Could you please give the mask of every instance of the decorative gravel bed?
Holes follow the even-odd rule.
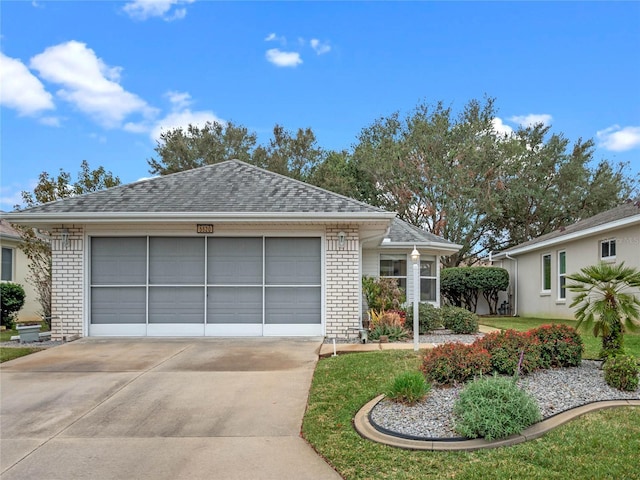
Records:
[[[580,367],[543,370],[537,371],[518,380],[518,385],[529,393],[537,400],[542,416],[547,418],[563,411],[596,401],[628,399],[640,400],[640,391],[632,392],[621,392],[608,386],[605,382],[600,362],[584,360]],[[452,412],[454,403],[463,387],[459,386],[452,388],[432,388],[427,398],[422,402],[414,406],[408,406],[385,399],[376,405],[371,412],[371,419],[373,423],[387,430],[411,437],[426,438],[453,438],[458,437],[453,428],[454,424]]]
[[[12,341],[0,342],[0,348],[21,348],[28,347],[47,348],[57,346],[66,343],[61,341],[53,341],[49,340],[47,341],[32,342],[26,343],[21,343],[18,341]]]

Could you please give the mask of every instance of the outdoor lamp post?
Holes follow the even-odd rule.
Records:
[[[414,248],[411,253],[411,257],[413,265],[413,319],[414,341],[414,351],[418,351],[419,347],[419,317],[420,283],[419,273],[420,261],[420,254],[414,244]]]

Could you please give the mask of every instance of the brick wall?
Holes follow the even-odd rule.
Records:
[[[84,263],[83,226],[67,225],[52,229],[52,339],[57,340],[68,339],[74,336],[83,336],[84,281],[83,277]],[[65,228],[68,233],[68,240],[63,240],[63,232]]]
[[[349,328],[357,328],[360,323],[359,318],[360,288],[361,281],[359,270],[359,232],[357,226],[342,225],[338,226],[327,226],[326,231],[326,329],[326,336],[331,337],[345,337]],[[346,232],[346,239],[343,246],[339,244],[338,232]],[[358,332],[350,331],[351,336]]]

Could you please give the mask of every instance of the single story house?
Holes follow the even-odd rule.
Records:
[[[541,318],[574,318],[574,311],[570,307],[572,300],[572,293],[566,289],[566,275],[576,273],[585,267],[599,262],[618,263],[624,262],[626,266],[640,268],[640,201],[628,201],[622,205],[503,251],[492,256],[493,264],[508,269],[510,274],[509,299],[513,314]]]
[[[460,246],[400,221],[396,214],[236,160],[231,160],[162,177],[158,177],[66,199],[6,214],[10,221],[44,228],[52,232],[53,278],[52,292],[53,338],[77,336],[320,336],[341,337],[362,324],[361,278],[364,274],[393,276],[412,293],[411,254],[415,244],[421,254],[420,274],[423,300],[439,303],[439,258],[457,251]]]
[[[29,260],[25,254],[20,248],[22,241],[20,234],[9,222],[4,219],[0,219],[0,234],[1,260],[0,281],[5,282],[13,282],[21,285],[25,291],[25,302],[23,307],[18,313],[17,318],[21,320],[40,320],[42,317],[42,310],[38,300],[37,293],[34,286],[29,281]]]

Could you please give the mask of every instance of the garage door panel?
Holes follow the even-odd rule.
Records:
[[[263,238],[248,238],[226,237],[224,238],[208,238],[208,248],[207,283],[211,285],[261,285],[263,274]]]
[[[252,323],[261,324],[263,309],[262,287],[210,287],[208,290],[207,305],[207,324],[245,324]]]
[[[187,238],[153,237],[149,243],[149,283],[159,285],[179,285],[204,284],[205,255],[203,238]]]
[[[147,241],[146,237],[107,238],[97,237],[92,239],[91,274],[91,285],[146,285],[146,257]]]
[[[204,287],[150,287],[149,292],[149,323],[193,324],[195,323],[204,324]]]
[[[270,287],[265,290],[265,324],[321,324],[321,289],[318,287]]]
[[[321,285],[321,244],[319,238],[266,238],[265,251],[266,285]]]
[[[92,324],[146,324],[146,289],[143,287],[95,287],[91,289],[92,305]]]

